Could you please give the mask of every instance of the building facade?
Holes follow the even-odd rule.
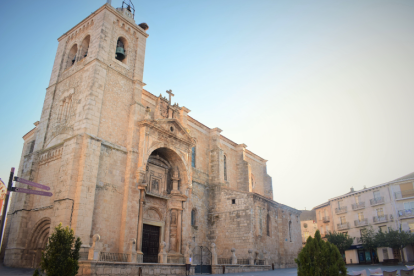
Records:
[[[317,229],[316,215],[315,210],[302,210],[302,212],[300,216],[301,225],[302,239],[302,245],[305,246],[306,242],[309,237],[314,237],[315,233],[318,228]]]
[[[330,232],[334,231],[333,222],[332,212],[330,202],[329,201],[325,203],[324,203],[313,208],[315,212],[317,225],[317,229],[319,230],[322,238],[325,238],[325,235],[329,232]]]
[[[253,259],[259,263],[283,267],[294,266],[294,260],[301,246],[300,211],[273,201],[272,181],[266,170],[266,160],[248,150],[246,144],[238,144],[223,136],[219,128],[209,128],[188,115],[191,110],[172,102],[172,91],[167,91],[169,98],[154,95],[144,89],[143,76],[145,52],[148,26],[144,23],[137,25],[130,7],[114,9],[110,4],[105,4],[59,38],[58,48],[40,119],[33,130],[24,136],[24,144],[18,176],[51,187],[52,197],[42,197],[26,194],[16,194],[12,201],[7,229],[6,266],[36,267],[51,230],[60,223],[70,226],[82,241],[82,259],[97,260],[114,256],[136,263],[168,263],[183,264],[191,261],[196,264],[201,262],[200,246],[210,249],[203,256],[204,264],[225,263],[229,261]]]
[[[401,253],[398,249],[386,248],[378,248],[372,252],[363,249],[361,242],[361,231],[366,228],[372,227],[375,232],[380,231],[387,232],[390,228],[394,230],[402,229],[404,231],[414,231],[414,173],[402,177],[397,179],[383,184],[362,189],[357,191],[352,188],[349,193],[330,199],[328,203],[322,204],[314,208],[318,214],[321,208],[330,206],[332,215],[332,229],[337,232],[346,233],[354,239],[354,243],[349,250],[345,251],[346,264],[381,262],[385,259],[402,259]],[[414,261],[414,253],[412,245],[403,249],[406,261]],[[318,229],[321,229],[321,227],[318,219]],[[371,254],[374,259],[371,259]]]

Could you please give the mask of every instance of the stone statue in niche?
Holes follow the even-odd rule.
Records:
[[[174,209],[171,214],[171,223],[172,225],[176,225],[177,223],[177,213]]]
[[[157,179],[153,179],[151,189],[152,192],[154,192],[158,193],[159,191],[159,180]]]

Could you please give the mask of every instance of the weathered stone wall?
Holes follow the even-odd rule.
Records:
[[[102,144],[99,162],[99,167],[95,195],[95,202],[93,212],[92,231],[90,235],[99,234],[104,242],[103,251],[107,251],[118,252],[119,248],[120,225],[122,216],[123,188],[125,181],[126,153],[122,151],[103,145]]]

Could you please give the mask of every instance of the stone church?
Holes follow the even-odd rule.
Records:
[[[157,96],[144,89],[143,75],[148,24],[135,24],[133,7],[124,5],[115,9],[109,1],[59,38],[57,51],[41,115],[34,128],[24,135],[24,146],[17,176],[51,187],[52,198],[14,192],[7,222],[4,261],[7,266],[36,267],[51,231],[60,223],[71,227],[82,241],[82,259],[92,261],[181,264],[188,263],[198,264],[202,261],[206,264],[258,264],[282,267],[294,266],[294,259],[301,248],[300,211],[273,201],[272,181],[266,170],[266,160],[247,149],[246,144],[238,144],[223,136],[220,128],[209,128],[189,115],[190,109],[173,102],[173,92]],[[29,188],[24,184],[14,183],[18,187]]]

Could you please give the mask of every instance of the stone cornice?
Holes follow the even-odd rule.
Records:
[[[105,4],[99,8],[94,12],[72,28],[61,36],[58,39],[59,42],[65,38],[71,35],[80,26],[90,19],[91,19],[96,15],[102,11],[106,9],[112,13],[120,19],[124,21],[124,23],[128,25],[133,28],[133,29],[146,37],[150,36],[141,28],[137,25],[132,23],[125,19],[122,15],[117,12],[115,8],[114,8],[108,4]]]

